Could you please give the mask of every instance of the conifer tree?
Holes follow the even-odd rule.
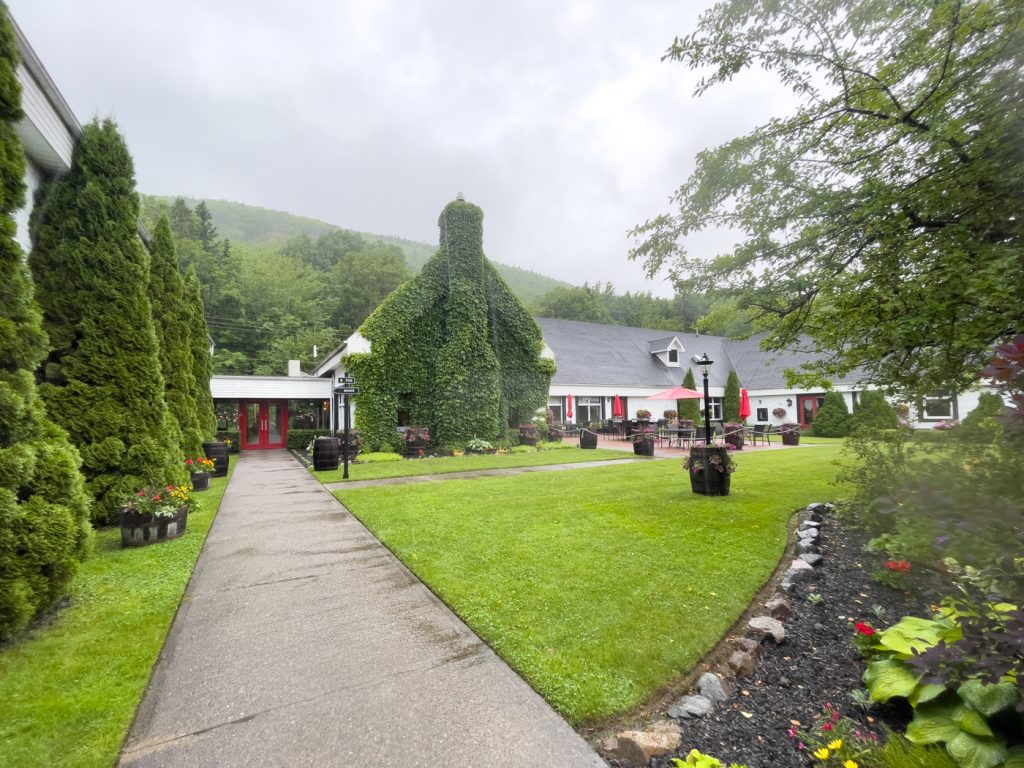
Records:
[[[180,448],[170,435],[156,335],[148,296],[149,258],[139,238],[137,228],[139,208],[131,156],[114,123],[108,119],[87,124],[73,152],[71,170],[47,189],[42,205],[33,213],[36,238],[29,262],[38,288],[38,297],[51,347],[39,389],[52,417],[65,428],[81,453],[88,490],[95,500],[94,520],[113,521],[124,499],[140,487],[185,479]]]
[[[189,267],[184,282],[184,305],[188,308],[194,389],[194,398],[197,414],[197,424],[202,440],[213,440],[216,433],[216,419],[210,385],[210,380],[212,373],[212,362],[209,350],[209,333],[204,314],[204,308],[199,280],[195,268]]]
[[[196,400],[196,385],[193,372],[191,308],[185,304],[183,282],[179,273],[172,234],[167,216],[162,216],[155,228],[150,247],[151,262],[149,291],[160,353],[161,370],[164,376],[166,400],[171,421],[171,432],[179,432],[181,448],[186,456],[200,456],[202,436],[198,418]]]
[[[850,415],[844,396],[837,392],[831,391],[825,394],[824,401],[818,410],[813,423],[812,430],[814,435],[824,437],[846,437],[850,430]]]
[[[895,429],[899,427],[899,417],[882,392],[877,390],[865,390],[860,394],[859,401],[850,421],[850,431],[870,431],[890,429]]]
[[[735,370],[731,369],[728,375],[723,400],[723,421],[733,423],[739,422],[740,402],[741,392],[740,381]]]
[[[701,414],[699,400],[695,399],[686,399],[678,401],[679,419],[691,420],[698,425],[701,421]],[[692,368],[688,368],[682,384],[686,388],[696,390],[696,383],[694,374]]]
[[[14,30],[4,6],[0,2],[0,642],[27,625],[39,611],[61,597],[87,551],[90,532],[88,499],[79,470],[80,457],[63,432],[48,418],[36,388],[34,374],[47,348],[29,273],[17,241],[13,213],[24,204],[24,152],[13,125],[22,117],[19,84],[15,74],[17,59]]]

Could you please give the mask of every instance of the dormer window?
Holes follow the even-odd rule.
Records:
[[[678,363],[678,349],[673,348],[668,351],[668,361],[671,363]]]

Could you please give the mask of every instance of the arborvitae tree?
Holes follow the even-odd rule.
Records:
[[[543,345],[539,327],[482,253],[482,210],[459,199],[446,206],[439,217],[440,248],[419,274],[398,288],[370,316],[359,330],[372,344],[371,353],[347,356],[346,364],[358,380],[361,391],[356,419],[366,443],[374,448],[398,445],[397,425],[400,411],[408,414],[413,423],[429,426],[432,439],[444,447],[460,448],[474,437],[492,439],[511,423],[529,419],[545,402],[554,364],[541,356]]]
[[[197,424],[202,440],[213,440],[216,432],[216,419],[210,387],[212,364],[209,348],[209,332],[205,317],[200,285],[195,269],[190,267],[186,274],[184,282],[184,305],[188,310],[188,321],[190,329],[190,338],[194,392],[193,397],[196,406]]]
[[[701,418],[700,401],[696,399],[685,399],[677,401],[679,414],[679,419],[691,420],[696,424],[701,423]],[[696,390],[696,385],[695,376],[692,368],[688,368],[682,384],[686,388]]]
[[[132,158],[114,123],[110,119],[86,125],[73,153],[70,172],[49,186],[33,216],[36,238],[30,261],[51,346],[40,391],[51,415],[66,430],[81,453],[88,490],[95,499],[94,520],[113,521],[124,499],[142,486],[179,481],[184,474],[180,448],[167,431],[168,418],[157,343],[148,295],[149,258],[138,236],[138,204]]]
[[[24,256],[15,238],[16,229],[12,214],[25,202],[23,149],[13,126],[21,118],[20,87],[16,77],[17,55],[13,27],[7,16],[6,7],[0,4],[0,642],[22,628],[42,609],[61,597],[88,548],[90,531],[88,499],[79,470],[80,457],[63,432],[48,419],[34,381],[35,370],[46,354],[47,344]]]
[[[173,238],[167,216],[162,216],[158,222],[151,241],[150,297],[155,328],[159,345],[161,368],[165,384],[165,395],[173,430],[179,430],[182,450],[187,457],[200,455],[203,437],[198,418],[196,402],[196,385],[193,372],[192,335],[192,309],[185,304],[183,284],[178,268]]]
[[[734,423],[739,422],[740,402],[741,392],[740,381],[735,370],[731,369],[728,375],[723,400],[723,421]]]
[[[837,392],[831,391],[826,393],[824,400],[814,419],[812,430],[814,435],[824,437],[846,437],[850,430],[850,415],[844,396]]]
[[[850,420],[850,432],[870,430],[895,429],[899,426],[899,417],[882,392],[877,390],[866,390],[860,394],[858,403]]]

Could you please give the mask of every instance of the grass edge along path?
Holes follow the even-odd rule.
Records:
[[[406,459],[390,462],[350,464],[348,481],[374,480],[378,479],[464,472],[480,470],[542,466],[604,460],[620,460],[636,458],[632,452],[609,449],[586,449],[572,448],[528,452],[524,453],[472,455],[415,459]],[[344,482],[342,468],[336,470],[312,471],[315,478],[322,483]]]
[[[186,534],[180,538],[145,547],[122,549],[117,526],[97,530],[93,554],[82,565],[72,585],[70,604],[36,627],[0,649],[0,765],[28,768],[32,766],[110,766],[115,762],[146,687],[228,483],[229,478],[212,478],[210,489],[194,495],[203,509],[189,512]]]
[[[676,461],[643,462],[603,468],[467,480],[457,479],[422,485],[338,490],[334,494],[437,595],[572,724],[586,724],[632,708],[693,667],[717,643],[772,574],[786,545],[789,519],[796,508],[837,496],[831,481],[840,446],[822,446],[812,451],[781,451],[739,455],[730,497],[710,498],[691,494],[687,475]]]

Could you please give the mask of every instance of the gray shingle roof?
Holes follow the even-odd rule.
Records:
[[[790,369],[799,370],[802,365],[819,358],[814,352],[798,349],[789,349],[781,351],[762,351],[759,345],[765,334],[759,334],[745,340],[727,340],[726,345],[743,387],[752,390],[782,389],[789,388],[785,379],[785,370]],[[833,384],[850,386],[858,383],[859,375],[852,374],[846,378],[834,381]],[[806,350],[810,350],[811,342],[808,338],[804,345]]]
[[[536,318],[547,344],[554,352],[557,371],[551,383],[559,385],[581,385],[666,388],[681,384],[689,363],[700,381],[700,371],[690,363],[690,358],[706,352],[717,363],[710,369],[709,386],[723,388],[731,365],[723,344],[726,340],[720,337],[681,333],[666,337],[666,331],[545,318]],[[665,366],[650,350],[652,341],[678,338],[685,350],[681,356],[681,368]]]

